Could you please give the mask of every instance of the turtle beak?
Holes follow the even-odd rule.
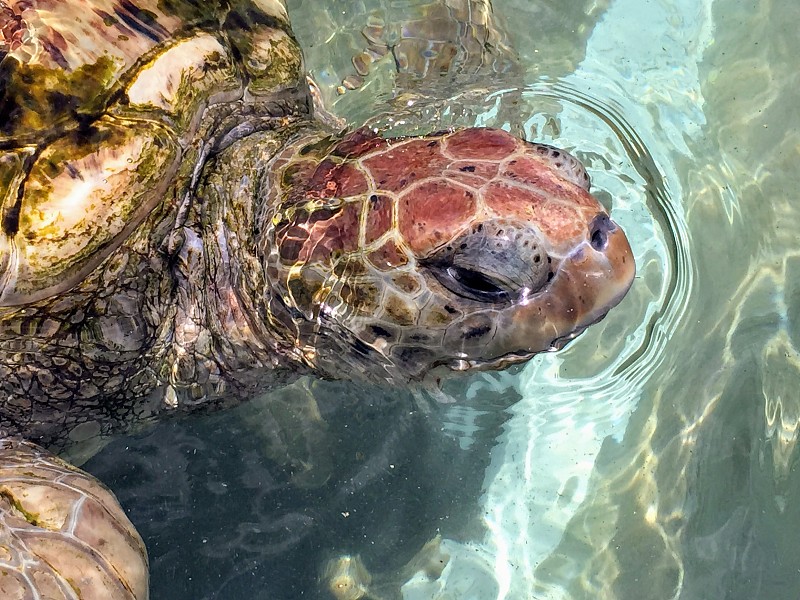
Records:
[[[635,262],[630,245],[622,229],[604,213],[592,221],[587,241],[579,245],[554,269],[555,275],[548,284],[546,294],[534,294],[504,311],[505,325],[498,327],[497,348],[517,348],[519,353],[533,353],[560,349],[590,326],[602,320],[611,309],[620,303],[632,285],[635,274]]]
[[[536,353],[561,349],[591,325],[603,319],[607,313],[621,301],[631,286],[635,275],[635,264],[631,248],[622,229],[603,212],[590,222],[585,240],[575,246],[568,255],[561,259],[544,255],[548,260],[544,283],[516,293],[513,298],[506,297],[505,305],[495,302],[466,321],[460,330],[448,332],[447,338],[453,347],[458,346],[463,355],[470,357],[453,363],[453,369],[477,368],[481,369],[500,368],[527,360]]]

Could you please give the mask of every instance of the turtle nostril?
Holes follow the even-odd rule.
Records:
[[[595,251],[604,251],[608,242],[608,233],[614,230],[616,226],[605,213],[601,213],[594,218],[591,223],[589,228],[590,234],[590,244]]]
[[[607,243],[607,239],[606,232],[600,229],[595,229],[591,235],[591,245],[595,250],[600,251],[604,249]]]

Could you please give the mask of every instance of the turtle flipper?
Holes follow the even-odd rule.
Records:
[[[14,439],[0,439],[0,565],[3,575],[0,579],[0,598],[50,598],[54,599],[95,598],[107,600],[146,600],[148,596],[148,561],[143,542],[112,493],[91,475],[68,464],[34,444]]]

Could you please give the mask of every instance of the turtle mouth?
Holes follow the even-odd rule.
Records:
[[[520,351],[518,352],[511,352],[495,358],[486,360],[473,360],[457,359],[447,364],[448,368],[452,371],[485,371],[502,370],[515,365],[526,362],[538,353],[536,352]]]
[[[480,371],[501,370],[527,361],[542,351],[529,351],[522,350],[507,353],[491,359],[475,359],[471,360],[457,359],[447,365],[451,371]],[[603,320],[605,314],[593,321],[577,328],[568,334],[554,339],[544,351],[548,352],[556,352],[561,350],[578,337],[587,329]]]

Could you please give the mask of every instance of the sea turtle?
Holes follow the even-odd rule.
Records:
[[[100,483],[41,448],[57,449],[166,415],[226,406],[309,373],[331,378],[356,377],[382,382],[426,381],[444,371],[502,367],[564,345],[618,303],[631,285],[635,266],[626,236],[589,191],[589,177],[579,162],[563,150],[520,140],[501,130],[478,128],[439,132],[424,137],[387,139],[366,128],[339,135],[315,120],[300,49],[291,32],[283,0],[138,0],[3,0],[0,5],[0,465],[0,591],[3,598],[146,598],[147,560],[141,540],[110,493]]]

